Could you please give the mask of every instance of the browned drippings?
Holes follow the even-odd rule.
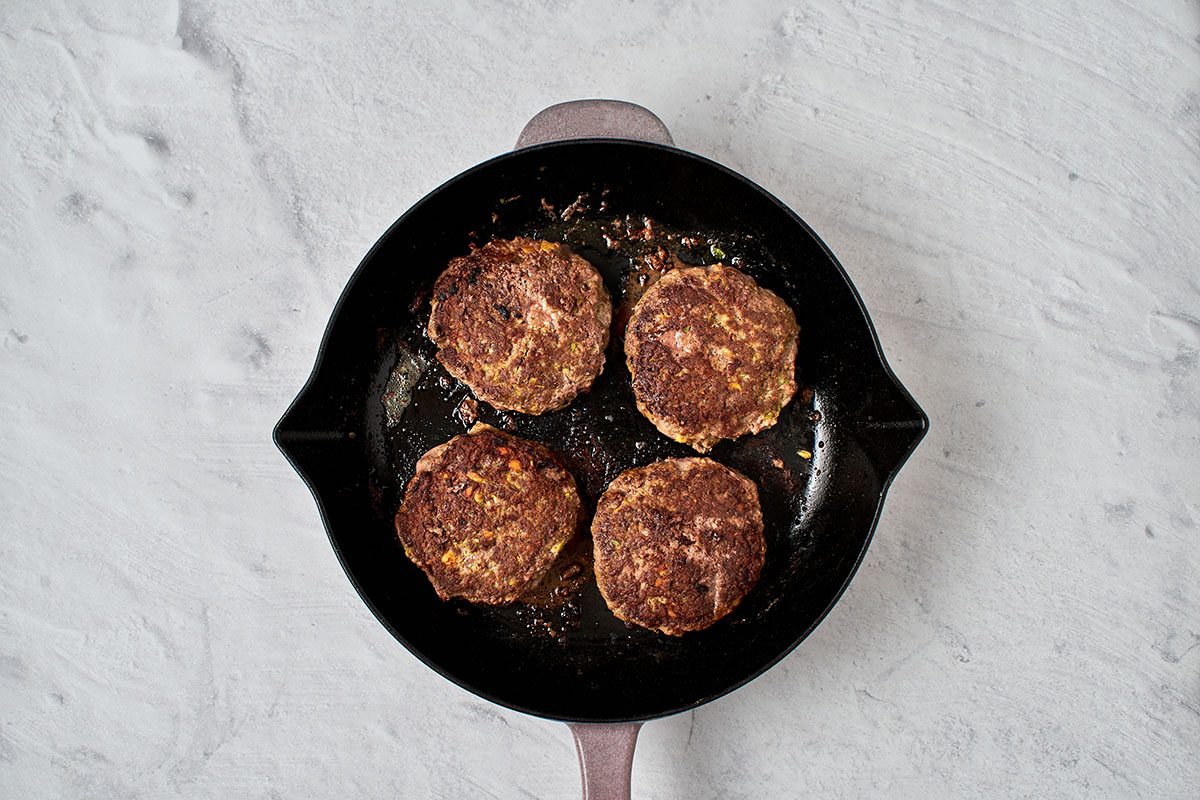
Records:
[[[465,427],[470,428],[476,423],[479,417],[479,403],[472,395],[466,394],[455,409],[455,416]]]
[[[518,599],[519,602],[538,608],[556,608],[561,606],[593,576],[592,564],[593,560],[592,541],[590,535],[582,533],[572,538],[564,547],[557,558],[539,582]]]

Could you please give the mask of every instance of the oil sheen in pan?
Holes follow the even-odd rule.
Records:
[[[668,457],[695,455],[691,448],[663,437],[636,409],[623,350],[623,325],[636,298],[664,271],[677,264],[711,264],[720,261],[739,268],[795,306],[801,296],[785,270],[770,260],[753,238],[734,231],[678,231],[667,222],[609,209],[601,191],[581,194],[561,211],[544,202],[506,222],[507,201],[501,200],[491,218],[461,249],[494,237],[522,235],[566,243],[600,270],[616,308],[604,371],[592,387],[565,409],[535,416],[500,411],[472,400],[469,390],[442,369],[425,331],[429,310],[427,284],[410,302],[402,325],[381,333],[381,356],[371,401],[386,442],[387,463],[376,464],[377,501],[393,508],[422,453],[467,429],[477,420],[544,443],[560,454],[577,480],[589,520],[600,492],[622,471]],[[754,602],[760,588],[795,572],[818,536],[804,525],[809,498],[824,482],[824,432],[833,422],[821,416],[819,393],[805,387],[803,374],[796,374],[800,389],[770,430],[717,445],[709,456],[748,475],[759,487],[767,540],[767,561],[758,585],[735,611],[717,625],[746,625],[756,607],[761,613],[770,605]],[[534,632],[559,641],[613,647],[629,639],[630,629],[609,612],[591,577],[586,521],[576,547],[568,548],[551,570],[549,581],[524,603],[501,608],[474,606],[454,599],[458,612],[485,616],[495,632],[524,637]],[[784,536],[792,540],[790,548],[774,547]],[[790,552],[788,565],[771,555]]]

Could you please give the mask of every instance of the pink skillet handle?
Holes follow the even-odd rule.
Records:
[[[569,723],[579,759],[583,786],[583,800],[630,800],[632,763],[637,737],[642,723]]]
[[[644,107],[624,101],[601,99],[587,99],[564,102],[548,107],[534,116],[527,124],[518,138],[515,149],[555,141],[594,137],[632,139],[673,146],[673,140],[664,123],[654,114]]]

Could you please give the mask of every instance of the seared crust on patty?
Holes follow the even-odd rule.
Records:
[[[661,461],[621,473],[600,497],[592,526],[597,584],[609,607],[619,619],[672,636],[706,628],[730,612],[756,583],[766,557],[763,523],[756,485],[741,474],[707,458],[680,458]]]
[[[709,267],[688,267],[672,270],[651,287],[635,305],[626,330],[625,350],[638,409],[664,434],[705,454],[719,441],[761,431],[775,424],[781,411],[796,392],[795,367],[799,329],[792,309],[777,295],[757,285],[754,280],[738,270],[719,264]]]
[[[396,531],[408,557],[424,571],[440,598],[461,597],[476,603],[500,605],[512,602],[540,578],[578,527],[582,505],[573,479],[554,454],[541,445],[483,425],[476,425],[471,432],[430,450],[419,460],[395,519]]]
[[[435,282],[428,332],[438,347],[437,357],[450,373],[468,385],[476,396],[497,408],[535,414],[564,407],[595,380],[603,368],[612,312],[611,299],[596,268],[561,244],[523,238],[495,240],[452,261]]]

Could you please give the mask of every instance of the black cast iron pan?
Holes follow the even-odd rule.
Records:
[[[800,218],[753,182],[711,161],[675,148],[660,121],[643,108],[613,101],[580,101],[553,107],[534,117],[516,150],[470,169],[436,189],[393,224],[359,265],[333,312],[312,376],[274,431],[276,442],[312,489],[334,548],[354,586],[383,625],[424,663],[470,691],[515,710],[572,722],[591,798],[626,793],[633,746],[639,722],[689,709],[735,689],[776,663],[812,631],[839,598],[866,553],[888,485],[927,430],[927,418],[889,369],[862,301],[835,256]],[[424,333],[430,284],[451,258],[488,239],[523,234],[567,241],[601,270],[617,303],[629,287],[631,257],[605,247],[597,225],[627,215],[691,237],[681,256],[693,262],[731,261],[790,303],[801,325],[797,380],[804,387],[773,429],[716,447],[712,457],[745,473],[759,485],[769,543],[761,581],[734,613],[707,630],[675,639],[627,626],[611,616],[591,581],[561,608],[487,608],[438,600],[422,573],[405,558],[393,531],[393,514],[418,456],[469,427],[455,410],[468,391],[443,372]],[[634,408],[619,335],[614,335],[604,372],[593,388],[566,409],[536,417],[498,413],[480,402],[480,420],[548,444],[566,458],[589,504],[620,471],[691,450],[660,435]]]

